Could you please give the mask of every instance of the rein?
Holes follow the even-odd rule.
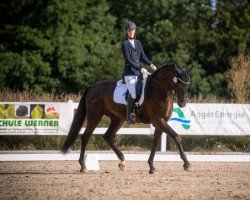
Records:
[[[152,80],[156,83],[162,88],[165,90],[163,91],[169,91],[169,89],[167,88],[161,83],[155,79],[153,78],[155,77],[151,77],[151,81]]]
[[[176,86],[178,85],[177,81],[178,83],[178,80],[185,85],[189,85],[190,83],[190,77],[189,80],[187,82],[183,81],[183,80],[176,76],[173,78],[174,85],[175,83],[173,90],[174,91],[173,95],[176,96]],[[170,94],[170,90],[167,88],[161,83],[155,79],[154,78],[154,77],[149,78],[151,79],[156,83],[163,89],[165,90],[163,91],[168,91]]]

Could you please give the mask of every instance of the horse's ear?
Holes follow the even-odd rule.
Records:
[[[176,70],[178,73],[179,74],[183,71],[176,65],[174,65]]]
[[[194,65],[190,67],[187,69],[188,74],[190,74],[192,71],[194,67]]]

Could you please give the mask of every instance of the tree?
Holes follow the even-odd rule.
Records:
[[[117,50],[117,43],[115,34],[112,34],[114,29],[115,18],[108,13],[110,7],[105,0],[99,1],[92,1],[88,0],[84,1],[74,0],[70,1],[62,0],[40,0],[36,1],[32,0],[12,0],[1,3],[1,15],[2,19],[0,35],[1,36],[0,57],[1,72],[0,79],[3,83],[0,87],[9,87],[14,89],[27,90],[32,90],[36,92],[49,92],[53,88],[58,92],[76,92],[81,91],[89,85],[97,81],[108,78],[112,78],[111,71],[117,71],[117,66],[113,64],[109,66],[112,55],[117,57]],[[117,74],[113,77],[117,78]]]
[[[0,27],[0,66],[0,75],[1,87],[9,87],[15,89],[33,90],[39,92],[43,91],[46,87],[46,85],[52,82],[51,78],[49,77],[51,70],[48,62],[43,59],[49,54],[52,47],[48,40],[45,38],[43,33],[35,26],[34,27],[30,20],[37,11],[37,5],[41,4],[42,1],[15,1],[11,1],[1,2],[0,12],[2,21]]]
[[[0,2],[0,17],[1,21],[0,28],[0,75],[1,87],[8,87],[23,90],[32,90],[38,92],[49,92],[53,87],[57,93],[66,92],[77,92],[82,91],[89,85],[101,80],[110,79],[120,79],[124,62],[120,50],[120,43],[125,37],[123,26],[127,20],[134,20],[138,26],[137,38],[141,40],[145,51],[151,61],[159,67],[165,64],[172,63],[185,67],[195,65],[192,78],[191,95],[215,95],[225,97],[228,93],[224,73],[229,67],[228,58],[238,55],[240,45],[245,44],[248,50],[250,43],[249,27],[250,21],[250,5],[247,0],[228,1],[222,0],[217,0],[215,5],[211,6],[211,2],[204,0],[197,1],[191,0],[170,1],[161,0],[138,1],[108,0],[95,1],[87,0],[82,1],[76,0],[69,1],[63,0],[4,0]]]
[[[52,75],[54,82],[54,86],[58,92],[74,92],[83,91],[87,86],[105,78],[107,73],[103,73],[103,69],[108,70],[114,66],[105,66],[109,58],[113,51],[112,44],[114,36],[112,33],[114,22],[114,17],[108,14],[108,4],[104,1],[80,1],[76,0],[72,1],[67,1],[55,0],[50,2],[44,11],[44,20],[40,23],[45,25],[44,30],[47,38],[51,41],[53,48],[52,54],[47,58],[51,65],[52,71]]]
[[[117,42],[116,31],[114,30],[115,22],[116,18],[111,15],[109,11],[109,4],[103,0],[102,1],[94,0],[96,1],[88,0],[86,12],[86,16],[83,21],[83,36],[84,40],[83,44],[85,48],[85,58],[82,66],[84,70],[82,79],[86,80],[85,86],[89,85],[101,80],[112,79],[116,79],[121,77],[121,74],[118,78],[118,76],[121,72],[120,67],[121,69],[121,57],[119,57],[120,51],[119,47],[117,46],[118,40]]]

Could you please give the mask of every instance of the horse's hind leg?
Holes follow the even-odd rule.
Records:
[[[80,172],[86,172],[87,170],[86,165],[85,167],[84,157],[86,149],[86,147],[88,143],[90,137],[95,129],[99,123],[102,117],[102,115],[98,116],[94,116],[90,118],[88,122],[85,130],[84,133],[81,137],[81,151],[80,155],[79,162],[81,166],[81,168]]]
[[[104,135],[103,137],[107,142],[116,154],[117,156],[121,161],[118,166],[123,172],[125,169],[125,159],[123,154],[120,150],[115,143],[115,135],[117,132],[121,127],[123,123],[124,122],[117,118],[111,118],[111,123],[108,129]]]

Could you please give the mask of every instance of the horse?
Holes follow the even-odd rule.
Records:
[[[193,68],[183,69],[182,67],[172,64],[168,64],[159,68],[150,75],[148,76],[145,88],[145,94],[143,103],[140,106],[148,122],[152,124],[155,128],[152,149],[148,160],[149,170],[149,174],[153,174],[156,170],[153,164],[155,154],[161,136],[163,132],[171,136],[178,148],[180,156],[184,163],[184,170],[189,170],[191,166],[187,158],[183,149],[180,136],[168,125],[168,120],[170,119],[173,109],[173,97],[176,96],[177,105],[180,107],[184,107],[187,102],[187,90],[190,84],[190,75]],[[116,87],[117,81],[113,80],[104,80],[96,83],[86,89],[81,98],[69,131],[62,148],[62,153],[67,153],[76,140],[86,118],[87,118],[87,123],[86,128],[81,137],[81,149],[79,163],[81,167],[80,172],[88,172],[84,162],[84,156],[87,144],[93,132],[98,125],[104,115],[108,116],[111,121],[109,126],[103,137],[110,146],[120,160],[118,167],[122,170],[125,170],[125,158],[123,154],[115,143],[115,136],[117,132],[122,126],[127,119],[126,110],[126,105],[115,103],[113,100],[113,93]],[[136,113],[136,123],[142,123],[143,121]]]

